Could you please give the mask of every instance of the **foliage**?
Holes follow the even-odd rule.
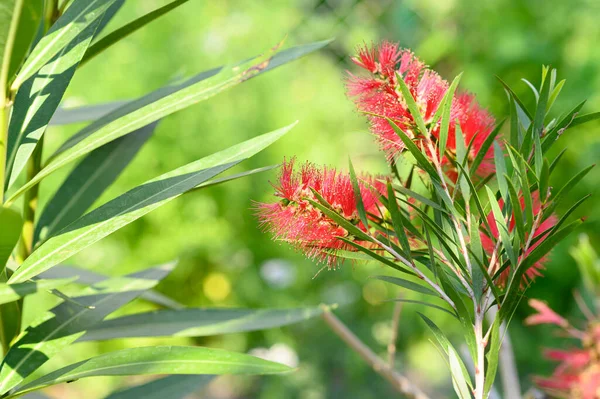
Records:
[[[217,176],[253,156],[286,134],[295,124],[253,138],[164,173],[98,206],[93,206],[151,137],[157,124],[162,118],[209,98],[283,64],[323,47],[327,41],[281,50],[281,43],[257,57],[200,73],[182,81],[165,86],[127,103],[103,106],[100,114],[94,109],[71,110],[78,118],[92,122],[64,142],[54,154],[44,159],[44,141],[50,123],[61,123],[59,103],[79,68],[87,59],[102,57],[103,52],[131,33],[186,1],[175,1],[103,36],[102,32],[124,3],[120,0],[51,0],[41,1],[7,0],[0,3],[0,55],[0,225],[0,335],[4,356],[0,371],[0,396],[10,398],[64,382],[99,375],[170,374],[212,375],[225,374],[270,374],[288,371],[290,367],[247,355],[221,350],[184,346],[152,346],[113,351],[62,367],[44,375],[38,372],[39,368],[79,339],[97,340],[110,338],[110,326],[101,324],[105,318],[137,298],[144,298],[163,306],[173,306],[174,301],[150,291],[174,269],[175,262],[119,277],[105,278],[59,265],[75,254],[150,212],[186,193],[266,170],[262,168],[224,177]],[[268,310],[228,309],[187,309],[135,315],[142,331],[118,329],[123,336],[174,334],[177,330],[188,336],[249,331],[294,323],[321,314],[322,308]],[[60,302],[49,311],[37,310],[37,317],[31,323],[23,324],[24,297],[49,290]],[[54,195],[44,208],[38,209],[39,188],[51,174],[79,160],[61,185],[52,186]],[[192,389],[207,381],[200,378],[185,385]],[[53,278],[50,272],[62,269],[67,278]],[[163,380],[169,384],[180,384],[182,377]],[[163,329],[148,329],[149,324],[162,325]],[[189,391],[181,388],[177,394],[183,398]],[[136,397],[137,387],[126,397]],[[124,391],[115,394],[122,398],[128,394]],[[29,27],[31,34],[22,31]]]
[[[501,140],[497,137],[503,123],[493,126],[494,120],[466,93],[455,93],[460,76],[449,84],[412,54],[387,41],[377,46],[361,48],[353,60],[367,75],[349,75],[348,91],[360,110],[369,118],[371,129],[388,159],[393,174],[378,178],[364,174],[357,176],[351,163],[349,174],[306,164],[296,173],[293,162],[284,163],[276,189],[280,202],[259,205],[259,219],[277,239],[290,243],[307,255],[335,267],[347,252],[361,252],[403,274],[404,288],[437,297],[440,301],[427,304],[455,316],[461,324],[474,371],[472,376],[441,329],[427,317],[422,317],[435,336],[440,352],[447,356],[456,394],[462,398],[488,398],[497,370],[502,339],[500,325],[508,325],[526,289],[540,273],[547,253],[583,221],[568,219],[588,197],[568,205],[569,209],[559,219],[553,212],[564,196],[592,169],[587,168],[575,174],[564,186],[550,187],[551,169],[546,153],[569,127],[598,118],[597,114],[579,115],[581,104],[559,117],[552,117],[552,107],[565,81],[557,82],[556,70],[543,66],[539,88],[533,87],[537,106],[528,109],[510,87],[504,84],[511,110],[507,132]],[[408,173],[398,168],[399,160],[409,164]],[[498,307],[498,313],[488,313],[491,307]]]

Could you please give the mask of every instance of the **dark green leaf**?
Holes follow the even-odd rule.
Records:
[[[481,164],[481,163],[491,147],[492,146],[502,127],[505,120],[501,120],[496,126],[489,136],[487,137],[477,153],[471,165],[471,173],[475,173]]]
[[[12,302],[31,294],[34,294],[41,291],[49,290],[74,282],[77,278],[68,278],[66,279],[40,280],[32,282],[28,282],[16,284],[10,284],[0,283],[0,304]]]
[[[166,374],[206,374],[210,375],[231,374],[254,375],[283,373],[292,370],[290,367],[251,356],[218,349],[198,347],[156,346],[154,347],[140,347],[111,352],[76,363],[70,365],[52,372],[29,383],[18,387],[16,393],[19,394],[66,382],[88,377],[101,376],[139,375]]]
[[[118,177],[153,133],[157,123],[152,124],[142,128],[135,132],[111,142],[91,152],[74,168],[46,205],[36,225],[34,242],[50,237],[83,215],[96,201],[101,195]]]
[[[405,288],[409,290],[428,295],[439,297],[437,293],[430,289],[420,284],[411,281],[396,277],[388,276],[374,276],[375,279],[391,283],[398,286]]]
[[[139,186],[97,208],[81,217],[56,234],[35,250],[15,272],[10,280],[11,283],[22,282],[59,263],[124,226],[129,224],[151,211],[165,204],[213,177],[261,151],[287,133],[296,123],[284,128],[259,136],[166,173]]]
[[[397,72],[396,73],[397,80],[404,100],[418,128],[423,136],[429,136],[429,133],[415,100],[410,90],[404,81],[402,76]],[[389,121],[392,126],[396,126],[394,122]],[[414,132],[416,136],[419,132]]]
[[[103,321],[88,328],[86,333],[78,341],[97,341],[121,338],[146,337],[169,337],[173,336],[184,337],[199,337],[262,330],[285,326],[305,321],[321,315],[324,310],[320,307],[312,308],[282,309],[251,309],[217,308],[211,309],[189,308],[177,310],[161,310],[124,316]]]
[[[349,172],[350,178],[352,185],[357,209],[360,219],[364,226],[368,229],[369,224],[367,218],[363,202],[362,197],[361,189],[358,181],[356,175],[351,159],[349,157]]]
[[[108,315],[127,303],[138,297],[146,290],[152,288],[173,269],[174,263],[146,270],[124,277],[110,279],[90,287],[83,291],[81,295],[62,303],[41,315],[21,333],[16,342],[12,345],[5,358],[0,373],[0,392],[5,393],[13,388],[51,358],[84,334],[86,329],[102,320]]]

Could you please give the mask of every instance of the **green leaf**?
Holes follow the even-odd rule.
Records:
[[[422,313],[417,312],[422,319],[423,319],[430,330],[433,334],[440,347],[446,355],[450,356],[450,351],[455,351],[452,345],[448,339],[435,323]],[[456,355],[456,360],[461,371],[462,375],[467,376],[465,380],[471,388],[472,384],[468,375],[469,375],[465,366],[461,359]]]
[[[17,89],[27,80],[39,71],[42,67],[59,54],[82,32],[98,21],[115,0],[74,0],[61,17],[56,22],[47,33],[37,44],[27,58],[24,64],[12,85],[12,89]]]
[[[321,315],[324,310],[320,307],[312,308],[280,309],[250,309],[216,308],[211,309],[189,308],[178,310],[162,310],[136,314],[105,320],[89,328],[86,333],[78,341],[95,341],[121,338],[174,336],[183,337],[199,337],[261,330],[285,326],[305,321]]]
[[[429,136],[429,132],[427,128],[414,98],[408,87],[404,81],[402,76],[397,72],[396,73],[397,80],[404,100],[421,134],[426,137]],[[392,126],[396,126],[394,122],[389,121]],[[414,133],[417,135],[418,131]]]
[[[411,198],[413,198],[425,205],[445,213],[449,212],[439,204],[430,199],[415,192],[403,186],[394,184],[393,187],[395,190]]]
[[[448,314],[449,314],[455,318],[459,318],[458,317],[453,311],[434,304],[427,302],[415,300],[411,300],[402,298],[395,298],[397,299],[393,299],[390,301],[396,302],[409,303],[413,304],[417,304],[432,308],[438,310],[442,311]]]
[[[319,193],[313,190],[313,194],[317,198],[319,202],[314,201],[309,199],[308,201],[315,207],[325,214],[329,218],[346,230],[348,231],[348,233],[362,240],[372,241],[372,238],[366,233],[339,214],[331,209],[331,205],[327,203]]]
[[[0,11],[0,46],[0,63],[1,67],[0,78],[0,92],[5,93],[8,85],[21,65],[33,41],[36,32],[42,17],[44,4],[43,0],[3,0],[6,5],[3,11]],[[9,27],[13,29],[12,33],[10,38],[8,37]],[[13,21],[19,21],[15,24],[10,22],[11,12]],[[11,2],[15,6],[11,9]]]
[[[516,230],[522,243],[525,242],[526,238],[525,231],[525,227],[523,219],[522,206],[519,197],[512,181],[505,174],[507,185],[509,192],[510,202]]]
[[[492,387],[497,371],[499,360],[499,354],[502,343],[502,339],[500,335],[500,318],[496,317],[492,326],[491,333],[489,340],[489,348],[486,355],[487,363],[487,368],[485,376],[484,393],[484,397],[487,397]]]
[[[471,399],[470,391],[467,385],[467,381],[465,376],[463,375],[461,367],[461,361],[458,355],[455,350],[451,347],[448,348],[449,364],[453,382],[453,386],[459,398],[464,399]]]
[[[550,80],[551,79],[547,78],[545,71],[542,74],[541,90],[540,88],[539,98],[537,102],[535,114],[533,121],[533,134],[539,141],[539,138],[542,134],[544,126],[544,121],[546,114],[547,106],[550,93]]]
[[[413,141],[410,137],[397,126],[395,122],[388,118],[386,118],[390,125],[401,139],[407,148],[415,158],[420,168],[427,172],[432,180],[441,180],[436,170],[426,156],[421,151]]]
[[[493,144],[501,129],[505,120],[501,120],[496,126],[489,136],[487,137],[477,153],[471,165],[470,169],[472,173],[476,172],[487,153]]]
[[[490,188],[486,185],[486,189],[494,218],[495,223],[501,239],[503,247],[512,265],[517,265],[517,256],[514,250],[511,242],[507,224],[494,194]]]
[[[82,216],[52,237],[33,252],[15,272],[9,281],[13,283],[24,281],[48,269],[153,210],[167,203],[204,182],[259,152],[287,133],[296,123],[288,126],[243,142],[162,175],[137,187]]]
[[[172,375],[165,377],[156,379],[147,383],[124,389],[109,395],[103,399],[131,399],[135,398],[152,399],[183,399],[187,397],[191,394],[199,391],[212,381],[215,376],[207,375]]]
[[[91,285],[100,283],[109,279],[109,276],[97,273],[92,271],[71,266],[57,265],[52,268],[38,275],[39,278],[46,279],[65,279],[75,277],[77,277],[77,284]],[[170,309],[182,309],[184,306],[172,299],[154,290],[146,290],[139,298]]]
[[[584,100],[578,104],[561,119],[546,135],[542,143],[542,149],[545,154],[563,132],[568,128],[572,126],[576,116],[580,110],[584,105],[586,101]]]
[[[548,196],[549,178],[549,165],[547,159],[544,158],[542,168],[540,172],[539,183],[539,195],[541,203],[544,204]]]
[[[451,114],[450,113],[454,97],[454,93],[460,81],[462,74],[457,75],[446,92],[442,101],[443,106],[442,107],[441,119],[438,145],[439,149],[440,157],[445,153],[448,134],[450,123]]]
[[[132,160],[140,149],[152,135],[157,123],[153,123],[135,132],[111,142],[91,152],[74,168],[46,205],[36,225],[34,243],[52,236],[59,231],[83,215],[115,180]]]
[[[558,190],[552,193],[549,199],[556,203],[560,200],[565,193],[569,193],[589,172],[589,171],[595,167],[595,164],[589,166],[585,168],[574,176],[563,186]]]
[[[253,375],[275,374],[290,371],[290,367],[251,356],[218,349],[199,347],[156,346],[132,348],[111,352],[76,363],[57,370],[17,388],[15,393],[19,394],[66,382],[88,377],[103,376],[142,375],[165,374],[204,374],[215,375],[230,374]]]
[[[420,284],[411,281],[396,277],[388,276],[375,276],[372,278],[379,280],[387,282],[407,289],[413,291],[427,295],[436,296],[434,297],[439,297],[439,294],[428,288]]]
[[[533,118],[531,114],[524,105],[523,103],[513,90],[499,77],[497,75],[496,77],[502,85],[509,95],[515,102],[518,105],[517,110],[521,112],[523,115],[527,117],[529,122],[531,122]],[[525,127],[528,128],[528,126]]]
[[[416,275],[412,270],[406,269],[404,265],[400,266],[391,260],[363,246],[355,242],[342,237],[341,236],[340,240],[356,248],[360,251],[366,254],[373,259],[391,267],[396,270],[405,273],[415,276]]]
[[[87,122],[102,118],[127,104],[130,101],[115,101],[111,102],[91,105],[71,108],[64,108],[58,107],[51,119],[49,123],[50,126],[56,126]]]
[[[496,177],[502,198],[506,200],[508,197],[508,188],[505,176],[508,173],[504,157],[504,154],[500,146],[497,142],[494,142],[494,159],[496,170]]]
[[[105,117],[94,122],[72,137],[50,158],[44,168],[33,178],[17,191],[13,195],[7,202],[11,202],[56,170],[96,149],[103,145],[175,112],[211,97],[227,89],[274,68],[325,46],[330,41],[325,41],[294,47],[276,54],[277,48],[272,49],[265,54],[249,61],[230,68],[218,68],[195,76],[178,85],[174,85],[159,89],[135,101],[130,102]]]
[[[72,343],[84,334],[86,329],[102,320],[108,315],[139,296],[145,291],[152,288],[173,269],[174,263],[149,269],[127,276],[110,279],[89,287],[71,301],[67,301],[44,313],[21,333],[6,355],[0,373],[0,392],[5,393],[16,386],[48,360]]]
[[[522,140],[522,133],[519,120],[517,115],[516,104],[513,99],[509,100],[510,112],[510,144],[516,148],[520,148]]]
[[[100,21],[97,18],[67,44],[37,72],[21,84],[16,95],[8,133],[7,158],[7,177],[6,188],[11,187],[27,163],[38,142],[44,133],[52,116],[59,104],[75,72],[77,66],[91,41]]]
[[[0,283],[0,304],[12,302],[31,294],[34,294],[41,291],[49,290],[74,282],[77,278],[69,278],[67,279],[39,280],[32,282],[28,282],[16,284],[10,284]]]
[[[351,183],[352,183],[353,191],[356,203],[357,210],[361,221],[364,227],[368,229],[369,224],[367,218],[363,202],[362,197],[361,189],[358,181],[356,175],[351,159],[349,157],[349,172]]]
[[[139,18],[112,32],[96,42],[90,47],[81,63],[83,64],[90,60],[111,46],[145,26],[156,19],[181,5],[187,2],[189,0],[175,0]]]
[[[397,237],[401,245],[403,250],[407,255],[410,262],[411,260],[411,250],[407,235],[405,231],[404,225],[402,220],[402,216],[396,200],[395,193],[393,189],[390,180],[387,183],[387,192],[388,196],[387,203],[387,208],[389,212],[391,217],[394,230]]]
[[[595,113],[590,113],[575,117],[570,124],[570,127],[578,126],[579,125],[592,121],[599,119],[600,119],[600,112],[593,112]]]
[[[10,208],[0,207],[0,271],[1,273],[3,271],[12,252],[19,240],[23,224],[23,222],[20,213]]]

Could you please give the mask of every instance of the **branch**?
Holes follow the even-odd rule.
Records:
[[[402,308],[402,302],[395,302],[393,311],[392,322],[392,333],[388,347],[388,363],[390,368],[394,368],[395,359],[396,351],[396,343],[398,338],[399,326],[400,319]]]
[[[428,399],[430,398],[411,382],[408,378],[394,370],[380,358],[343,324],[331,311],[329,307],[323,306],[324,311],[322,316],[324,320],[331,329],[337,335],[378,373],[389,381],[394,388],[399,392],[404,394],[407,398],[414,399]]]

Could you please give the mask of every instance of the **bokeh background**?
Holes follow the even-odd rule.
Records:
[[[354,68],[349,59],[357,45],[386,39],[402,43],[449,80],[463,70],[462,89],[470,91],[499,118],[507,114],[507,100],[495,75],[508,82],[529,105],[535,100],[521,77],[538,84],[542,64],[551,64],[567,82],[554,110],[562,112],[588,97],[584,112],[600,111],[600,53],[598,49],[600,2],[593,0],[400,0],[330,0],[210,1],[192,0],[116,46],[81,69],[66,94],[64,107],[131,99],[167,84],[170,80],[257,55],[287,36],[286,46],[331,38],[336,40],[321,51],[238,86],[210,100],[162,120],[154,136],[100,203],[156,175],[251,137],[300,120],[300,124],[282,140],[242,165],[244,170],[278,163],[287,156],[345,168],[349,154],[357,169],[386,172],[386,162],[367,131],[366,120],[356,113],[344,90],[345,70]],[[272,171],[186,195],[125,228],[71,259],[72,264],[108,274],[123,274],[178,258],[180,266],[157,289],[188,306],[289,307],[342,302],[338,315],[375,351],[384,355],[389,338],[392,304],[384,301],[398,295],[395,287],[368,278],[385,270],[374,264],[346,264],[340,270],[317,272],[322,268],[260,232],[253,214],[253,201],[271,201],[270,181],[277,175]],[[321,320],[315,320],[282,329],[193,340],[171,339],[167,341],[192,343],[266,355],[298,366],[296,373],[264,378],[222,377],[192,398],[253,398],[270,399],[377,398],[395,395],[391,388],[328,330]],[[453,397],[445,364],[431,343],[412,305],[403,308],[400,330],[398,366],[436,397]],[[580,319],[571,291],[580,285],[580,276],[568,249],[578,240],[576,234],[554,249],[544,278],[538,281],[528,295],[548,301],[558,311]],[[543,347],[569,345],[544,327],[524,328],[521,320],[531,312],[523,302],[510,330],[524,389],[531,386],[531,375],[549,373],[552,365],[540,358]],[[555,151],[568,148],[561,167],[555,174],[553,184],[561,184],[578,170],[600,159],[600,123],[592,123],[570,130],[555,146]],[[112,390],[141,380],[100,378],[63,385],[47,393],[58,398],[100,398]],[[131,345],[144,345],[157,340],[142,339],[78,345],[46,367]],[[167,3],[163,0],[128,0],[106,32]],[[600,209],[596,196],[577,212],[588,219],[579,233],[587,233],[594,244],[600,243]],[[586,193],[597,194],[600,174],[593,170],[569,196],[575,201]],[[81,126],[53,127],[47,135],[49,152]],[[428,314],[459,341],[458,325],[442,314]],[[65,172],[51,177],[56,184],[65,177]],[[127,310],[150,307],[146,304],[137,304]],[[48,194],[42,185],[42,202]]]

